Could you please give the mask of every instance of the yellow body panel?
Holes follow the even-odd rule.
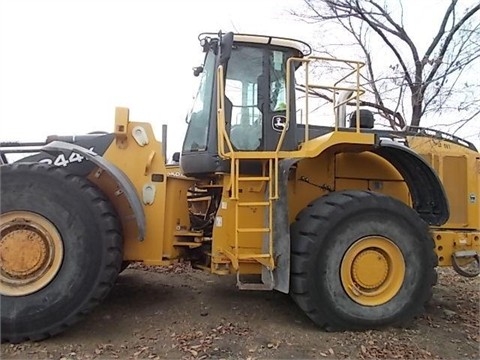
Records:
[[[450,219],[441,227],[448,228],[480,229],[480,154],[460,145],[444,141],[420,137],[411,137],[407,138],[411,148],[420,154],[434,169],[438,175],[445,189],[449,203],[450,209]]]
[[[317,157],[299,161],[295,173],[295,180],[289,182],[289,197],[290,221],[293,222],[295,217],[308,203],[325,194],[330,190],[369,190],[385,194],[396,198],[410,205],[411,201],[407,185],[396,169],[388,162],[379,156],[371,152],[346,152],[336,153],[330,150]],[[328,189],[322,189],[317,186],[323,186]],[[307,178],[309,183],[301,180]]]
[[[122,223],[124,243],[124,260],[129,261],[139,260],[151,265],[164,265],[179,257],[180,248],[173,245],[177,238],[184,239],[182,231],[188,231],[190,227],[187,197],[188,190],[192,185],[193,181],[183,176],[180,172],[178,166],[166,166],[161,144],[155,138],[151,125],[146,123],[128,121],[128,111],[117,108],[116,119],[116,137],[103,156],[125,173],[134,186],[140,199],[143,200],[144,186],[154,187],[155,191],[153,202],[149,204],[144,203],[144,209],[146,220],[146,235],[144,241],[139,241],[136,223],[129,205],[125,198],[119,194],[117,184],[106,174],[96,170],[89,176],[90,180],[98,185],[110,199],[119,215]],[[134,130],[142,129],[149,143],[140,145],[133,137]]]
[[[144,186],[150,184],[155,187],[155,199],[152,204],[144,206],[145,215],[147,219],[146,234],[144,241],[140,242],[136,235],[136,231],[128,228],[135,225],[134,221],[123,221],[126,236],[124,238],[124,260],[142,260],[148,263],[156,263],[160,264],[163,257],[163,230],[165,226],[166,171],[164,157],[162,153],[160,144],[156,142],[150,124],[131,122],[125,128],[125,140],[113,142],[104,155],[107,160],[114,164],[127,175],[141,197]],[[150,142],[144,146],[139,146],[132,136],[132,129],[137,126],[144,128]],[[164,181],[152,183],[151,177],[154,173],[164,175]],[[150,157],[153,152],[154,156],[150,164]]]

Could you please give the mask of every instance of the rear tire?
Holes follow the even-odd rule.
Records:
[[[58,333],[75,323],[92,310],[108,293],[116,280],[122,261],[122,240],[120,226],[113,208],[103,194],[86,179],[70,174],[62,169],[42,164],[12,164],[1,167],[1,206],[0,225],[2,229],[0,244],[2,259],[6,256],[8,261],[2,261],[2,280],[7,280],[19,288],[17,293],[12,293],[13,287],[7,288],[4,281],[0,284],[1,302],[1,340],[15,343],[27,340],[40,340]],[[46,253],[56,260],[60,255],[60,265],[51,271]],[[42,266],[50,274],[50,278],[43,277]],[[38,258],[46,258],[44,264],[36,265]],[[34,260],[22,262],[27,256]],[[54,243],[48,239],[57,239]],[[28,286],[23,284],[30,281]]]
[[[427,226],[415,211],[396,199],[368,191],[344,191],[329,194],[314,201],[301,211],[291,229],[292,247],[291,270],[291,296],[305,313],[318,325],[328,330],[372,329],[390,325],[404,325],[423,312],[424,306],[431,296],[432,288],[436,281],[437,258],[433,250],[434,244]]]

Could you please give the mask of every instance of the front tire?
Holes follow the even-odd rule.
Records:
[[[316,324],[328,330],[368,329],[391,325],[403,325],[422,312],[425,304],[431,297],[432,287],[435,283],[437,259],[433,249],[434,244],[427,227],[414,210],[396,199],[368,191],[343,191],[329,194],[314,201],[301,211],[291,229],[292,247],[291,272],[291,295],[296,302]]]
[[[0,242],[1,272],[1,340],[15,343],[27,340],[40,340],[63,331],[93,309],[108,293],[116,280],[122,261],[122,240],[119,223],[111,204],[100,191],[85,179],[68,173],[62,169],[42,164],[12,164],[1,167],[1,211],[0,220],[1,238]]]

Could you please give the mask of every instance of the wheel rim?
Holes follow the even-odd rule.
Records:
[[[381,305],[391,300],[399,291],[403,283],[405,276],[405,263],[403,255],[400,249],[393,242],[386,238],[381,236],[373,236],[360,239],[350,246],[343,258],[341,265],[341,279],[344,290],[352,300],[362,305],[371,306]]]
[[[56,228],[49,220],[38,214],[26,211],[14,211],[0,215],[0,294],[10,296],[24,296],[35,292],[43,288],[54,279],[60,268],[63,257],[63,243],[60,235]]]

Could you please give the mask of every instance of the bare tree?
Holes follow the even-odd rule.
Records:
[[[404,11],[402,0],[381,2],[377,0],[303,0],[306,7],[304,11],[299,12],[291,11],[294,15],[311,22],[324,24],[331,21],[339,26],[351,36],[363,55],[367,64],[367,73],[365,77],[365,85],[373,100],[364,104],[376,108],[381,115],[387,119],[392,128],[402,128],[406,126],[405,113],[410,114],[410,125],[419,126],[422,117],[429,112],[444,112],[452,110],[463,112],[465,121],[478,116],[480,107],[479,95],[480,77],[472,69],[472,65],[480,59],[480,2],[460,9],[459,0],[450,0],[428,46],[422,55],[414,40],[407,32],[404,23]],[[386,58],[385,50],[394,59],[394,63],[381,69],[375,66],[375,59]],[[431,26],[432,19],[417,27]],[[382,54],[375,53],[374,48],[378,48],[381,43]],[[476,75],[466,79],[467,70]],[[459,124],[465,124],[459,118]],[[437,6],[446,3],[441,1]]]

